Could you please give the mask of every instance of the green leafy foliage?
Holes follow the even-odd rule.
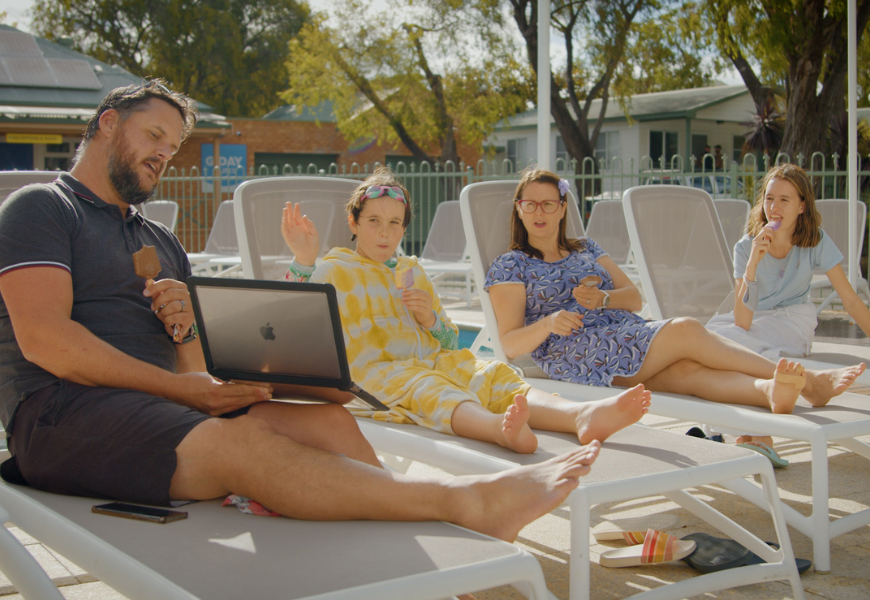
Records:
[[[214,107],[216,112],[233,116],[260,116],[281,104],[279,93],[286,89],[287,81],[284,65],[288,55],[288,43],[310,15],[307,5],[297,0],[35,0],[33,8],[33,28],[36,33],[49,39],[69,34],[76,42],[76,49],[111,64],[117,64],[142,77],[164,77],[175,87]]]
[[[316,15],[290,44],[289,88],[282,97],[290,104],[314,106],[329,99],[332,103],[338,126],[347,139],[374,135],[383,144],[403,143],[418,160],[458,162],[456,140],[478,145],[493,129],[496,123],[522,109],[530,96],[523,67],[514,57],[515,53],[503,34],[496,3],[486,0],[411,0],[395,2],[388,10],[377,12],[371,6],[357,0],[349,0],[332,15]]]
[[[553,0],[550,26],[558,32],[562,47],[556,51],[565,58],[555,62],[551,76],[551,112],[569,155],[580,166],[586,158],[592,157],[608,103],[614,98],[628,115],[627,99],[634,94],[712,85],[714,76],[722,70],[722,63],[710,49],[711,28],[704,23],[697,5],[690,2],[670,2],[666,0]],[[537,34],[537,0],[508,0],[514,20],[525,42],[530,66],[536,68],[538,55]],[[596,98],[602,101],[596,115],[591,112],[592,103]]]
[[[781,150],[794,158],[800,154],[807,158],[815,151],[828,149],[837,144],[829,136],[831,128],[843,119],[846,108],[847,24],[847,5],[841,0],[706,0],[705,8],[716,30],[716,43],[723,56],[731,61],[740,73],[761,112],[771,103],[780,104],[785,120]],[[870,55],[870,45],[866,42],[870,7],[870,0],[857,0],[858,66],[858,82],[863,88],[862,103],[866,105],[868,74],[865,66]]]

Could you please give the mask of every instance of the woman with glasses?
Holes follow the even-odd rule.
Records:
[[[776,413],[791,413],[799,394],[818,407],[848,388],[863,370],[863,365],[828,371],[805,371],[800,364],[783,359],[776,364],[743,347],[705,329],[696,319],[680,318],[664,321],[647,321],[633,313],[641,308],[640,292],[599,245],[589,238],[573,240],[566,237],[568,182],[547,170],[527,170],[515,192],[515,209],[512,213],[510,251],[498,258],[490,268],[485,285],[492,301],[504,350],[510,358],[529,353],[550,378],[599,386],[632,386],[642,382],[648,390],[691,394],[710,400],[765,407]]]
[[[287,204],[282,221],[282,235],[295,255],[287,279],[332,284],[336,288],[352,378],[391,409],[386,413],[354,408],[354,414],[400,423],[414,423],[442,432],[496,443],[524,454],[534,452],[538,442],[531,428],[575,433],[583,444],[603,439],[641,418],[649,404],[649,394],[639,385],[609,399],[588,403],[571,402],[531,388],[511,367],[499,361],[478,359],[467,349],[458,349],[458,331],[449,318],[432,283],[414,257],[393,257],[412,215],[408,192],[388,169],[379,169],[356,189],[347,205],[348,223],[356,242],[356,249],[333,248],[315,268],[315,261],[320,245],[315,225],[302,214],[298,205]]]

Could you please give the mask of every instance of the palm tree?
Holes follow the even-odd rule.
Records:
[[[775,101],[772,97],[767,97],[762,105],[756,105],[756,113],[753,117],[753,121],[745,124],[748,128],[744,135],[745,139],[743,149],[745,153],[761,152],[770,156],[775,156],[781,147],[785,125],[783,114],[778,111]]]

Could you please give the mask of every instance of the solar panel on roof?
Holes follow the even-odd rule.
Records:
[[[102,87],[92,67],[87,61],[75,59],[47,59],[48,64],[53,71],[57,81],[57,86],[62,88],[83,89],[89,89],[96,90]]]
[[[29,34],[21,32],[11,31],[0,31],[0,56],[21,57],[35,57],[42,58],[43,55],[34,38]]]
[[[0,59],[3,62],[7,72],[11,78],[11,84],[21,86],[56,87],[57,83],[53,72],[44,58],[40,57],[13,57],[5,56]]]
[[[73,59],[48,59],[32,57],[8,57],[0,57],[0,86],[38,87],[72,89],[98,90],[102,87],[88,61]]]

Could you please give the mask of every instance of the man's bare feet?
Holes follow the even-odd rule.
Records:
[[[650,405],[651,393],[644,388],[643,384],[639,384],[615,396],[597,401],[578,403],[578,414],[576,418],[576,430],[581,444],[586,444],[594,440],[603,441],[616,432],[640,420],[647,411]]]
[[[500,433],[502,435],[496,437],[496,441],[501,445],[522,454],[531,454],[537,449],[538,441],[528,424],[530,413],[527,398],[522,395],[515,395],[515,404],[508,408],[504,415]]]
[[[789,361],[782,357],[777,364],[773,379],[761,383],[768,398],[771,411],[776,414],[790,414],[806,382],[803,366],[798,363]]]
[[[520,530],[527,524],[559,507],[578,484],[579,477],[586,475],[597,457],[600,449],[599,442],[593,442],[573,451],[537,464],[523,466],[491,475],[458,477],[445,485],[463,495],[462,501],[454,503],[456,514],[447,519],[451,522],[511,542],[515,540]]]
[[[864,371],[866,366],[863,362],[853,366],[821,371],[810,370],[806,371],[807,379],[807,384],[802,392],[803,397],[815,407],[825,406],[832,398],[846,391]]]

